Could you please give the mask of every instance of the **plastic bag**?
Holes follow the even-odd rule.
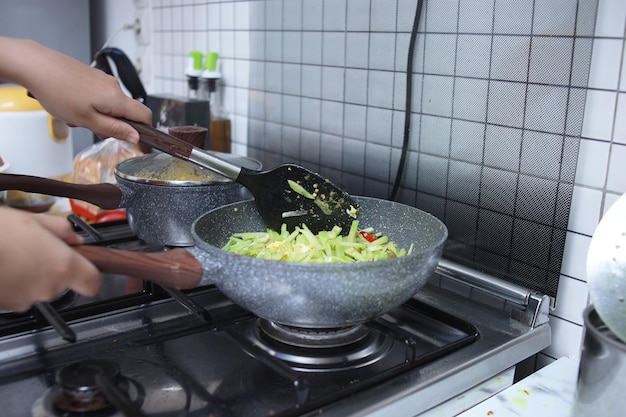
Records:
[[[108,138],[85,149],[76,155],[73,162],[72,182],[82,184],[116,183],[114,172],[117,164],[127,159],[143,154],[138,145],[112,138]],[[97,206],[80,200],[70,199],[70,204],[74,213],[92,222],[100,222],[125,219],[125,209],[104,210]]]

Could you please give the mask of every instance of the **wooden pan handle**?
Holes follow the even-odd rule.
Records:
[[[129,124],[139,132],[141,142],[168,154],[179,157],[183,159],[188,160],[194,147],[193,145],[181,139],[171,136],[148,125],[123,118],[119,119]]]
[[[106,183],[98,184],[77,184],[34,176],[14,174],[0,174],[0,190],[18,190],[23,191],[76,199],[88,202],[94,204],[103,209],[117,209],[122,199],[122,191],[115,185]]]
[[[190,253],[184,249],[178,248],[163,252],[153,253],[146,253],[134,252],[96,246],[84,245],[74,247],[75,250],[94,264],[102,273],[112,273],[126,275],[146,280],[177,289],[189,289],[197,287],[201,280],[203,273],[202,264]]]

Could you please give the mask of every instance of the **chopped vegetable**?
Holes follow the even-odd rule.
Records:
[[[408,250],[400,248],[386,236],[375,232],[371,229],[358,230],[358,220],[353,220],[348,236],[341,236],[341,227],[335,226],[331,231],[322,231],[317,234],[312,233],[310,229],[304,225],[295,228],[294,232],[288,232],[286,224],[282,225],[280,233],[269,229],[265,232],[249,232],[233,234],[223,249],[237,254],[271,260],[308,263],[342,263],[374,261],[405,256],[412,252],[413,244]]]
[[[306,190],[306,189],[296,182],[292,180],[288,180],[288,184],[292,190],[306,198],[311,199],[315,199],[315,196]]]
[[[325,196],[323,195],[319,199],[318,192],[318,188],[317,184],[314,184],[315,192],[314,190],[313,194],[306,190],[303,186],[296,182],[292,180],[287,180],[288,184],[293,191],[306,198],[312,200],[325,215],[331,215],[332,211],[329,205],[329,202],[325,201]],[[284,213],[282,217],[288,217]]]
[[[359,231],[359,232],[368,242],[372,242],[376,240],[376,237],[364,230]]]

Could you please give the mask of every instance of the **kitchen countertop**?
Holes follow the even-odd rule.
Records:
[[[425,287],[413,297],[417,300],[438,309],[454,317],[470,317],[480,336],[476,341],[447,355],[444,360],[433,361],[405,374],[400,378],[384,382],[364,392],[334,403],[332,408],[325,408],[324,416],[329,417],[365,416],[374,417],[426,415],[448,417],[455,415],[489,397],[502,389],[489,389],[488,395],[477,398],[472,398],[472,402],[456,401],[454,409],[446,408],[445,413],[436,408],[480,384],[495,377],[494,381],[500,385],[497,378],[504,371],[515,365],[523,358],[528,358],[550,345],[551,331],[548,322],[533,328],[517,320],[511,318],[511,312],[493,303],[481,303],[439,287],[434,282]]]
[[[460,414],[456,417],[485,417],[489,416],[498,417],[514,416],[531,417],[543,416],[560,417],[571,417],[574,403],[579,362],[571,358],[563,357],[548,365],[487,400]]]
[[[54,214],[66,216],[72,213],[72,209],[70,203],[70,199],[62,197],[57,197],[54,203],[49,210],[44,213],[47,214]],[[6,205],[0,193],[0,207],[1,207]]]

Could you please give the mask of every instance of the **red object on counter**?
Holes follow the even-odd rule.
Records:
[[[122,220],[126,220],[126,213],[125,209],[117,209],[113,210],[99,211],[95,213],[86,206],[85,206],[83,202],[77,201],[70,199],[70,204],[73,213],[83,218],[92,223],[102,223],[106,222]]]

